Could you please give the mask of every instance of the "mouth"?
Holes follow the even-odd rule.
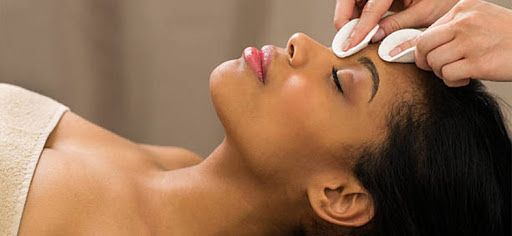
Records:
[[[273,47],[269,45],[266,45],[259,50],[254,47],[249,47],[244,50],[243,55],[246,62],[256,75],[259,80],[265,84],[268,67],[270,64],[272,56]]]

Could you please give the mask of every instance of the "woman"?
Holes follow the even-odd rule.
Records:
[[[191,152],[181,149],[136,144],[96,126],[70,112],[66,112],[47,140],[32,181],[19,230],[20,235],[58,234],[69,235],[278,235],[297,234],[320,235],[428,235],[471,233],[505,235],[510,221],[510,141],[498,106],[477,81],[458,89],[447,88],[429,73],[420,71],[412,65],[387,64],[378,59],[375,44],[350,58],[338,59],[330,50],[303,34],[295,34],[290,38],[286,50],[266,45],[260,52],[255,49],[246,49],[242,58],[224,63],[216,68],[210,79],[211,96],[217,113],[225,129],[225,140],[203,161]]]

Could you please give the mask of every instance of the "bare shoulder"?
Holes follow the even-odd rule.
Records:
[[[151,154],[155,158],[157,162],[165,168],[169,170],[184,168],[198,164],[204,159],[201,156],[191,151],[184,148],[177,147],[171,146],[162,146],[143,144],[139,144],[141,148],[145,150]]]
[[[104,157],[87,155],[48,148],[45,148],[42,154],[32,182],[26,203],[20,227],[19,235],[86,235],[97,234],[114,235],[104,232],[114,232],[118,235],[138,234],[138,231],[144,229],[144,225],[138,213],[138,205],[134,205],[137,189],[132,180],[133,172],[124,172],[120,166]]]
[[[32,182],[26,203],[20,228],[20,235],[54,235],[59,232],[65,234],[65,230],[70,228],[68,224],[81,222],[77,219],[84,219],[84,214],[90,214],[84,203],[91,204],[98,204],[98,193],[105,192],[96,176],[95,170],[88,167],[88,163],[82,162],[87,158],[77,158],[76,154],[71,155],[65,152],[47,148],[45,148],[42,154]],[[74,225],[79,228],[82,225]]]
[[[53,148],[59,150],[82,153],[91,153],[92,149],[96,155],[108,155],[112,154],[112,149],[116,149],[117,154],[121,149],[123,153],[127,150],[134,152],[142,151],[149,156],[160,165],[167,169],[177,169],[199,164],[203,159],[201,156],[189,150],[183,148],[171,146],[162,146],[143,144],[138,144],[115,134],[90,122],[71,112],[67,112],[62,118],[55,130],[50,136],[46,145],[47,148]]]

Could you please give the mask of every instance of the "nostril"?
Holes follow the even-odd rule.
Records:
[[[289,64],[293,67],[297,67],[305,63],[306,64],[308,51],[315,42],[306,35],[302,33],[296,33],[291,36],[287,43],[286,51],[287,51],[289,59]]]
[[[295,51],[294,46],[293,44],[290,44],[288,48],[288,52],[291,60],[293,58],[294,54]]]

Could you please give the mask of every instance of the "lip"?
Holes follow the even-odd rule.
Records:
[[[270,45],[266,45],[261,48],[262,62],[263,78],[266,80],[268,69],[272,60],[274,49],[274,47]]]
[[[263,83],[265,83],[266,79],[267,70],[269,65],[271,61],[272,53],[272,46],[266,45],[260,50],[254,47],[249,47],[243,50],[243,56],[246,62],[249,66],[255,73],[259,80]]]

